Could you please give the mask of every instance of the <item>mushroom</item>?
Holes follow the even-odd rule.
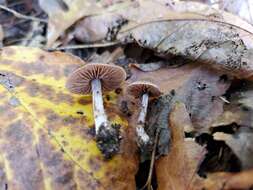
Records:
[[[93,112],[94,116],[95,124],[95,131],[97,143],[99,148],[106,158],[110,158],[114,153],[118,152],[119,148],[119,143],[120,139],[119,135],[119,131],[115,125],[111,125],[109,121],[105,112],[103,102],[102,91],[110,91],[115,89],[119,87],[126,78],[126,73],[121,67],[113,65],[103,64],[98,63],[94,64],[88,64],[78,69],[72,73],[69,77],[67,81],[66,86],[72,93],[81,94],[88,94],[92,93]]]
[[[127,93],[128,93],[136,98],[142,99],[141,100],[141,108],[137,122],[136,132],[138,140],[138,143],[140,147],[147,145],[149,145],[148,144],[150,140],[149,136],[147,134],[144,129],[145,121],[146,118],[148,105],[149,97],[157,97],[161,95],[162,94],[158,86],[150,82],[146,81],[138,81],[131,83],[127,88]]]

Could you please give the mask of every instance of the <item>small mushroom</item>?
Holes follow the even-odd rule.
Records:
[[[121,67],[112,65],[104,64],[97,64],[88,64],[78,69],[72,73],[69,77],[67,81],[66,86],[72,93],[81,94],[88,94],[92,93],[93,103],[93,111],[95,123],[95,130],[98,147],[101,151],[104,154],[105,158],[109,158],[119,150],[119,140],[120,142],[119,130],[115,125],[111,125],[109,121],[105,112],[103,102],[102,91],[110,91],[115,89],[119,87],[126,78],[126,73]]]
[[[147,145],[149,145],[148,144],[150,140],[149,136],[147,134],[144,129],[145,121],[146,118],[148,105],[149,97],[157,97],[161,95],[161,91],[160,91],[159,87],[152,83],[147,81],[138,81],[128,85],[127,89],[127,93],[128,93],[136,98],[142,99],[141,100],[141,111],[140,111],[137,123],[136,131],[138,140],[138,143],[140,147]]]

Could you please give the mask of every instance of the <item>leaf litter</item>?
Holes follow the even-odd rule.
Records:
[[[135,141],[136,137],[134,131],[137,109],[141,106],[124,92],[124,87],[115,91],[116,95],[105,95],[106,105],[110,118],[120,118],[128,122],[128,127],[122,129],[124,136],[119,159],[115,158],[115,165],[100,160],[98,156],[86,163],[82,160],[94,152],[93,145],[85,149],[85,154],[80,148],[72,138],[77,135],[62,131],[67,137],[60,135],[62,123],[58,120],[56,115],[48,110],[47,119],[55,121],[48,126],[48,134],[55,135],[58,144],[48,139],[47,131],[38,133],[35,129],[25,128],[20,132],[24,137],[35,134],[47,142],[42,145],[38,142],[27,154],[33,161],[36,151],[41,157],[42,163],[47,163],[46,156],[54,152],[60,166],[58,171],[55,165],[43,167],[43,175],[38,174],[38,181],[29,183],[18,177],[11,184],[10,179],[10,169],[5,169],[6,163],[10,162],[17,175],[30,171],[26,165],[20,170],[11,157],[8,150],[16,152],[18,147],[11,147],[4,143],[0,143],[3,156],[0,160],[1,167],[5,174],[0,185],[6,187],[19,186],[25,188],[39,186],[44,179],[46,186],[40,186],[47,190],[49,186],[55,189],[64,187],[96,189],[110,188],[117,189],[135,189],[134,186],[140,187],[146,182],[135,180],[145,175],[145,170],[137,172],[139,160],[153,160],[145,166],[155,167],[155,171],[149,170],[148,188],[162,189],[249,189],[252,185],[252,144],[251,140],[252,116],[251,94],[252,66],[252,40],[253,26],[244,20],[250,21],[249,16],[242,16],[241,12],[223,4],[218,7],[239,15],[243,19],[222,10],[201,3],[193,2],[160,0],[154,1],[123,1],[73,2],[57,0],[51,5],[46,1],[40,1],[41,8],[47,13],[49,17],[46,35],[47,45],[42,37],[38,44],[31,34],[38,32],[34,29],[21,44],[28,46],[32,44],[38,47],[44,45],[52,50],[59,45],[62,50],[79,56],[88,62],[99,62],[120,65],[127,71],[128,77],[126,84],[142,79],[149,78],[157,83],[165,95],[150,101],[148,114],[145,128],[154,143],[158,128],[159,134],[157,144],[143,152],[138,151]],[[47,73],[44,58],[31,62],[29,67],[23,62],[25,58],[15,52],[12,56],[17,60],[12,64],[7,60],[0,66],[2,87],[12,93],[2,92],[2,96],[9,100],[2,104],[9,109],[2,117],[14,117],[18,108],[19,116],[28,120],[10,125],[4,129],[4,139],[9,137],[12,143],[17,140],[11,129],[19,130],[19,126],[38,125],[33,120],[37,118],[39,123],[44,123],[45,111],[38,111],[43,108],[43,102],[52,106],[53,110],[58,113],[61,108],[61,103],[69,101],[67,97],[61,95],[62,101],[55,98],[47,83],[42,85],[38,71],[50,76],[55,73],[54,77],[58,80],[67,76],[74,68],[64,69],[66,60],[59,58],[66,55],[55,53],[58,59],[52,58],[60,66],[57,71],[51,63]],[[64,125],[73,126],[76,118],[71,114],[63,118]],[[31,82],[31,89],[23,89],[32,73],[39,84]],[[19,52],[29,55],[29,61],[37,52],[20,48]],[[32,162],[21,156],[21,162],[29,163],[36,168],[39,161]],[[91,109],[77,109],[76,115],[91,113]],[[77,141],[92,141],[92,135],[85,135]],[[9,33],[4,24],[4,45],[9,43],[6,37]],[[26,151],[30,141],[24,144],[22,140],[21,150]],[[78,104],[89,104],[87,98],[81,98]],[[28,112],[21,109],[20,105],[31,107]],[[72,159],[61,158],[60,154],[69,155]],[[60,181],[67,181],[65,186],[61,186]],[[45,35],[41,29],[37,36]],[[79,135],[84,134],[78,125]],[[71,49],[75,48],[88,47],[89,49]],[[114,172],[104,174],[107,169]],[[33,103],[27,100],[37,98]],[[91,122],[85,118],[82,123]],[[150,155],[155,152],[154,160]],[[131,171],[125,177],[125,171]],[[86,178],[84,183],[78,181]],[[62,68],[66,74],[61,74]],[[90,129],[86,134],[92,134]],[[55,147],[61,147],[61,152]],[[53,172],[56,178],[49,174]],[[48,178],[53,181],[47,183]],[[111,184],[110,179],[116,183]],[[53,101],[52,105],[47,100]],[[35,24],[31,26],[43,26]],[[52,55],[46,54],[46,58]],[[63,17],[66,22],[62,22]]]

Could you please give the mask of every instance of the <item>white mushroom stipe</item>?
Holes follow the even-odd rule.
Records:
[[[136,133],[138,138],[139,143],[143,144],[144,145],[148,144],[148,143],[150,139],[146,132],[145,131],[143,126],[141,125],[137,125],[136,129]]]
[[[144,124],[145,122],[147,111],[148,103],[149,95],[146,93],[142,95],[141,108],[141,109],[138,119],[138,124]]]
[[[102,91],[110,91],[115,89],[119,87],[123,83],[126,78],[126,73],[121,67],[113,65],[96,63],[97,64],[92,64],[88,64],[80,68],[75,71],[69,76],[67,81],[66,86],[72,93],[81,94],[88,94],[92,93],[93,101],[93,111],[95,126],[95,130],[97,146],[103,155],[105,159],[110,159],[114,155],[119,152],[120,148],[120,124],[111,124],[108,119],[106,115],[103,103]]]
[[[101,85],[101,81],[99,79],[95,79],[91,81],[92,91],[93,105],[93,109],[95,124],[95,130],[97,135],[100,128],[102,125],[103,124],[104,126],[108,126],[108,122],[107,117],[105,113],[103,102],[102,89]]]
[[[146,93],[142,95],[141,109],[138,119],[137,128],[136,126],[136,131],[138,138],[141,142],[141,143],[146,144],[148,143],[150,138],[149,137],[145,131],[144,128],[146,116],[147,112],[149,96],[148,93]]]

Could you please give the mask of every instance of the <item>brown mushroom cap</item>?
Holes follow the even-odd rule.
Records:
[[[119,87],[121,84],[126,78],[126,74],[123,68],[122,68],[118,66],[105,64],[95,63],[97,64],[88,64],[78,69],[72,73],[69,77],[67,81],[66,86],[72,93],[81,94],[86,94],[91,93],[92,88],[91,87],[91,81],[95,79],[99,79],[101,80],[102,88],[103,91],[110,91]]]
[[[129,85],[128,86],[126,90],[127,90],[127,94],[128,93],[136,98],[140,98],[144,93],[148,93],[150,97],[157,97],[161,95],[162,93],[157,85],[154,84],[150,82],[144,81],[138,81],[134,82]]]

